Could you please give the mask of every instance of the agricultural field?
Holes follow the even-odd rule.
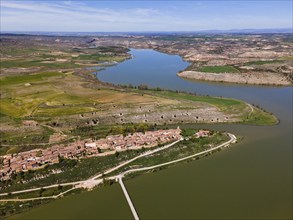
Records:
[[[267,60],[263,61],[261,60],[259,61],[254,61],[246,63],[246,65],[256,65],[271,64],[277,64],[285,62],[282,60]]]
[[[232,66],[204,66],[200,68],[199,69],[198,71],[202,72],[219,73],[239,73],[240,71],[234,67]]]

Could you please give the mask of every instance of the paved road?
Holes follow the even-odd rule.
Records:
[[[72,182],[59,184],[55,184],[47,186],[34,188],[30,189],[17,191],[11,192],[9,193],[13,195],[15,194],[19,194],[29,192],[37,191],[43,188],[44,189],[54,188],[60,186],[66,186],[75,185],[85,182],[83,181],[75,181],[77,182]],[[8,193],[1,193],[0,196],[4,196],[10,194]],[[0,201],[2,201],[1,199]]]
[[[76,188],[72,188],[68,190],[61,193],[57,195],[52,196],[40,197],[31,198],[15,199],[1,199],[0,201],[3,202],[12,202],[27,201],[39,200],[50,199],[55,199],[62,196],[63,195],[75,189]]]

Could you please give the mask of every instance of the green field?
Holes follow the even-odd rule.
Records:
[[[100,54],[82,54],[77,57],[73,58],[73,60],[82,60],[102,62],[111,61],[115,61],[120,62],[124,60],[126,58],[122,56],[115,56]]]
[[[284,60],[291,61],[293,60],[293,56],[285,56],[280,59]]]
[[[20,76],[9,76],[0,78],[0,85],[3,86],[11,86],[15,84],[19,84],[23,83],[24,84],[29,82],[42,81],[43,81],[50,77],[61,76],[62,76],[62,74],[57,72],[46,72],[44,73],[34,74],[30,75]]]
[[[221,108],[224,108],[229,106],[245,104],[242,101],[234,99],[222,98],[207,96],[200,96],[184,93],[176,92],[164,91],[160,91],[162,92],[157,92],[158,95],[161,95],[165,97],[176,99],[182,99],[197,102],[203,102],[209,104],[214,105]]]
[[[234,67],[232,66],[204,66],[200,68],[199,67],[198,71],[203,72],[220,73],[239,73],[240,71]]]
[[[254,111],[246,116],[246,119],[244,115],[243,118],[243,123],[246,124],[263,125],[273,125],[278,123],[278,119],[272,114],[264,111],[258,108],[254,108]]]
[[[46,60],[4,60],[6,61],[2,61],[0,67],[3,68],[16,68],[14,67],[21,68],[40,67],[44,67],[47,69],[72,68],[76,68],[80,66],[72,62],[57,62],[47,63],[43,62]]]
[[[285,61],[281,60],[267,60],[263,61],[254,61],[246,63],[244,64],[249,65],[260,65],[269,64],[282,63]]]
[[[76,48],[68,49],[51,48],[47,46],[27,47],[18,47],[14,45],[11,45],[8,47],[4,44],[1,50],[5,55],[10,55],[9,58],[1,59],[0,69],[19,68],[37,68],[43,70],[66,69],[78,68],[86,66],[91,66],[100,62],[111,62],[113,61],[120,62],[126,59],[129,55],[125,53],[129,50],[124,48],[114,47],[99,47],[90,49],[88,48]]]

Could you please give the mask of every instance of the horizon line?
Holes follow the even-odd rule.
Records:
[[[22,33],[183,33],[210,32],[222,32],[241,31],[290,31],[287,33],[293,33],[293,27],[283,27],[281,28],[249,28],[229,29],[214,29],[196,30],[192,30],[174,31],[170,30],[158,31],[151,31],[153,30],[145,31],[36,31],[38,30],[24,31],[13,30],[7,31],[1,31],[0,29],[0,34],[4,34],[3,33],[7,34],[15,32]],[[273,33],[275,32],[270,32]]]

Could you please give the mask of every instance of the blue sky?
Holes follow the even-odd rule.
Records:
[[[100,32],[147,31],[192,31],[218,29],[219,30],[237,29],[264,28],[292,28],[292,1],[288,0],[264,1],[266,0],[248,1],[243,0],[237,1],[167,1],[163,0],[159,1],[97,1],[93,0],[89,1],[54,1],[36,0],[32,1],[18,0],[0,0],[1,8],[1,31],[5,32],[10,31],[57,31],[84,32]]]

